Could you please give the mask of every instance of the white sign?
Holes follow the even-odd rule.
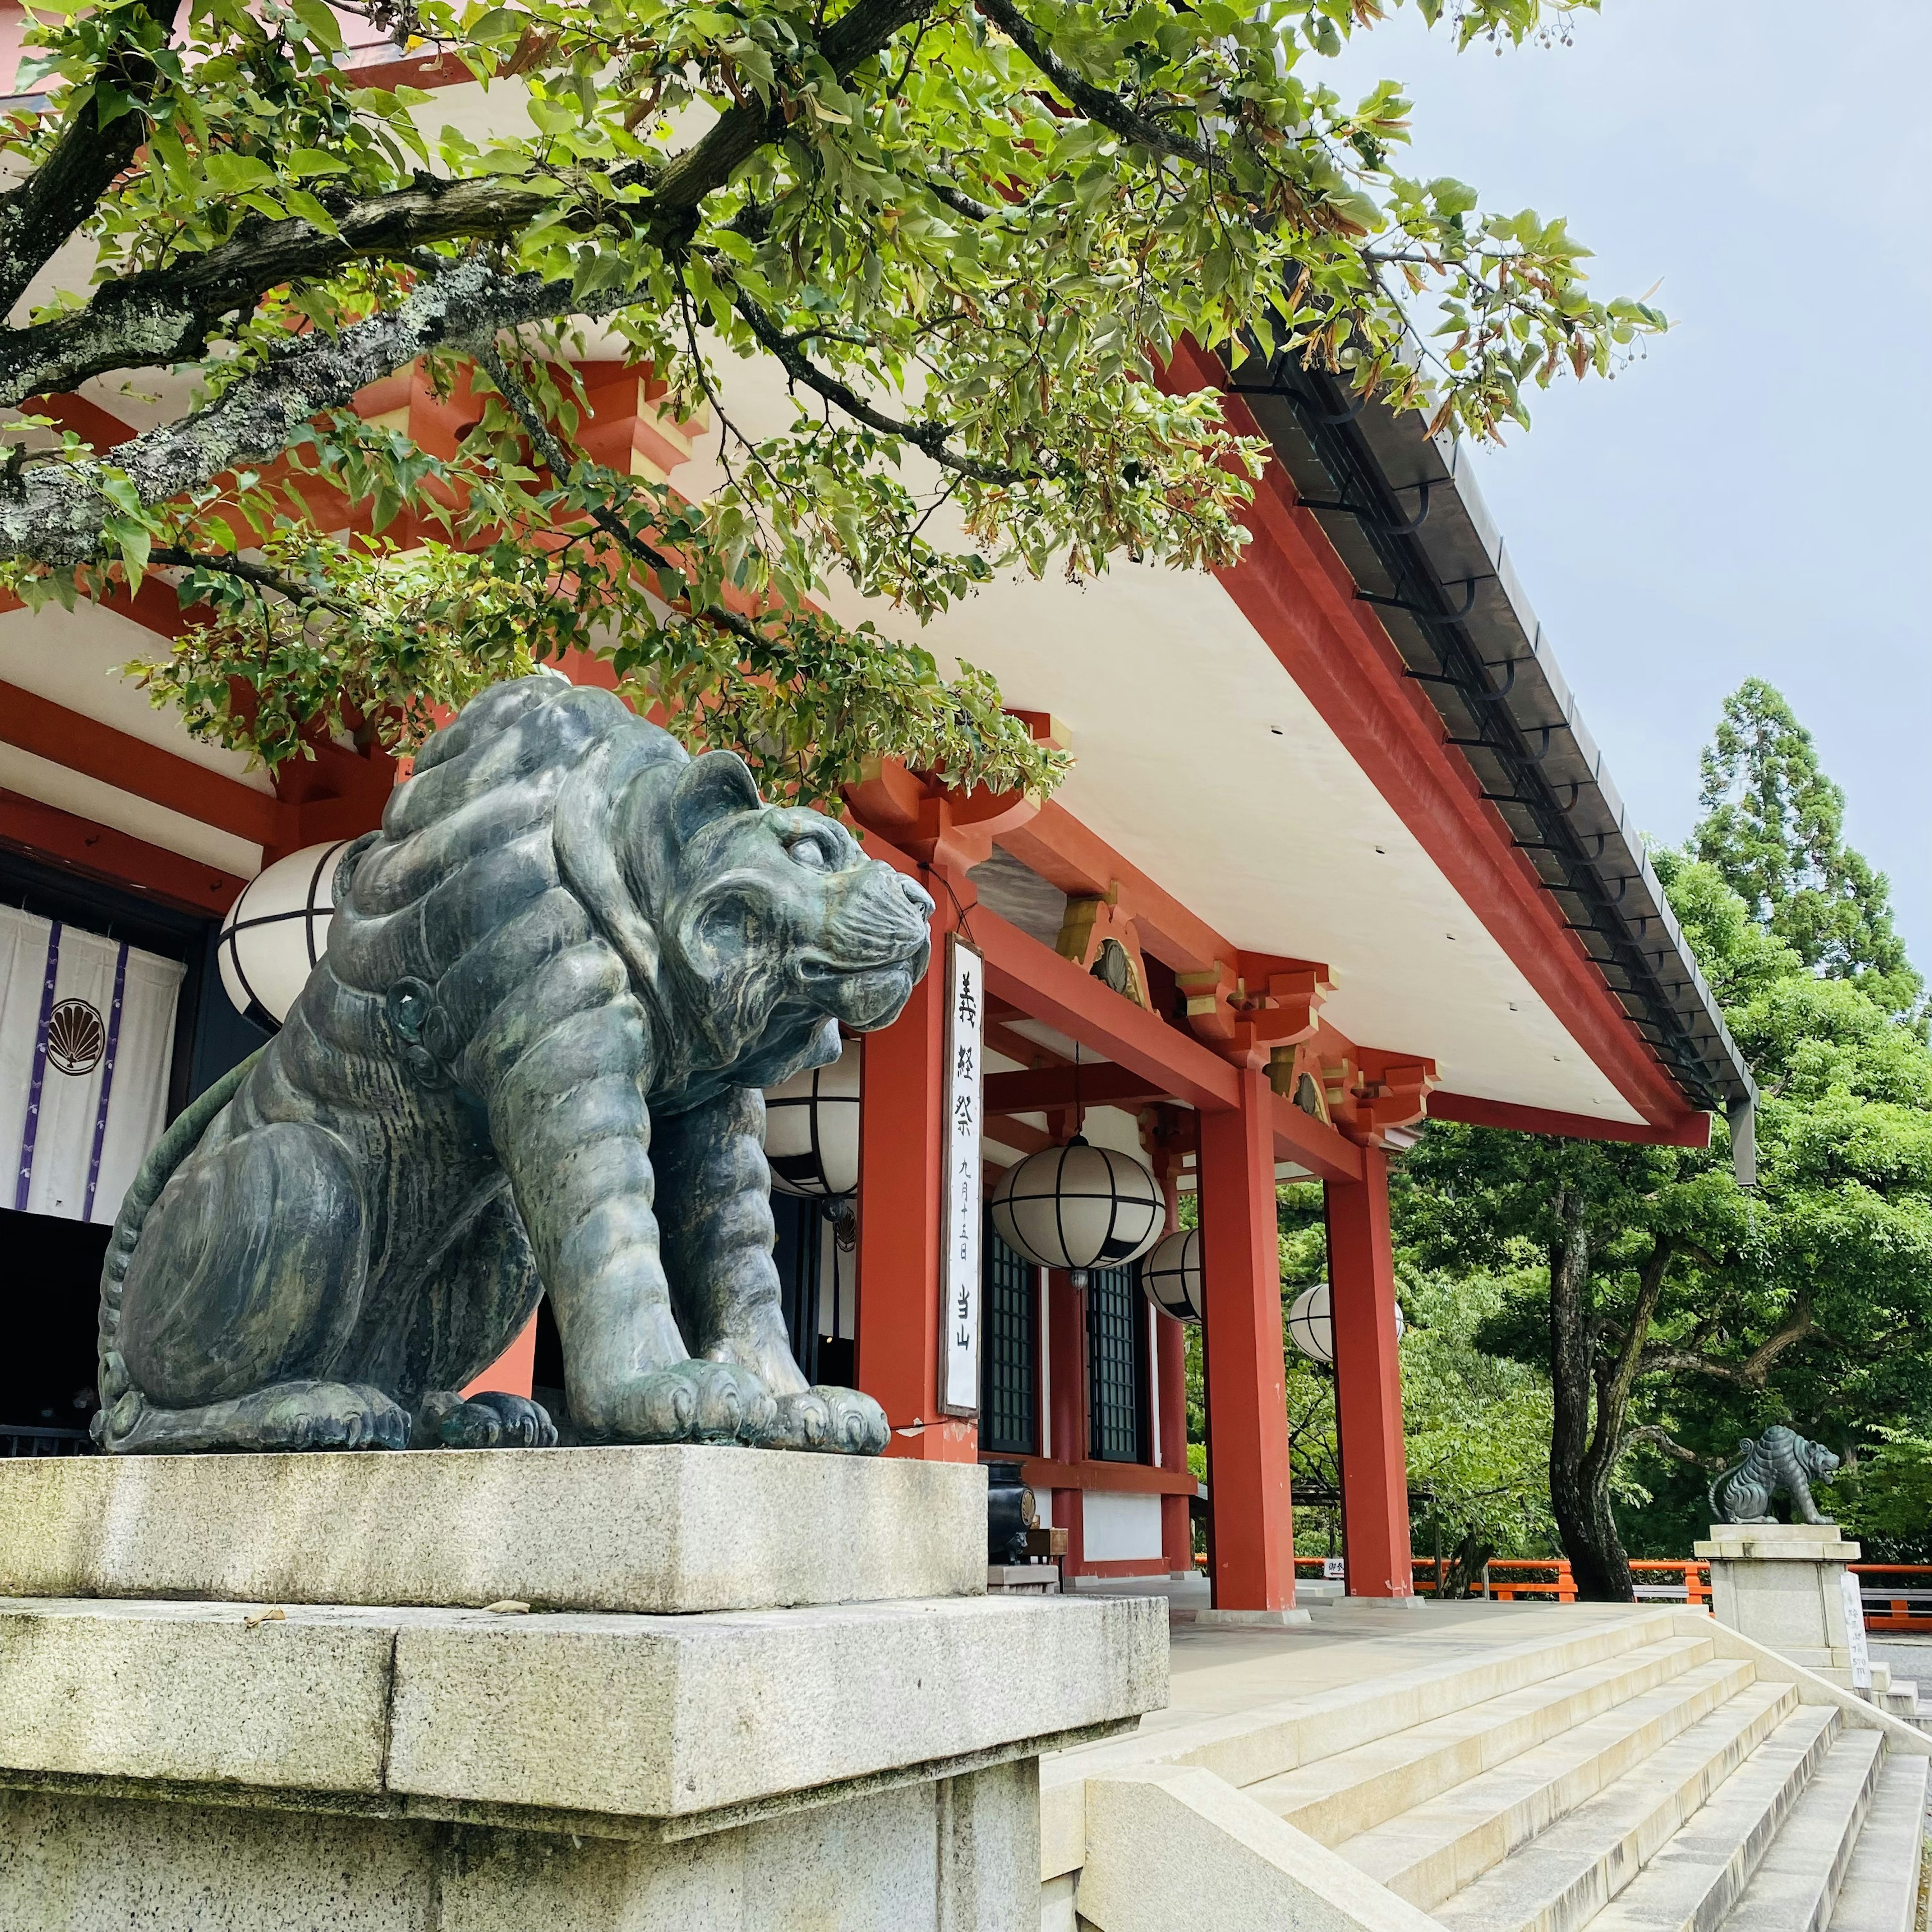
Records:
[[[944,1167],[941,1208],[940,1409],[950,1416],[976,1417],[980,1405],[980,1240],[982,1211],[982,1045],[985,993],[983,958],[956,934],[948,935],[943,1153]]]
[[[1848,1648],[1850,1652],[1852,1684],[1854,1688],[1869,1689],[1872,1681],[1870,1662],[1858,1576],[1848,1569],[1840,1572]]]
[[[1346,1564],[1343,1558],[1335,1556],[1329,1556],[1324,1558],[1324,1580],[1346,1580]]]

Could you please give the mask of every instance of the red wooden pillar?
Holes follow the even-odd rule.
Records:
[[[944,1418],[938,1412],[941,1163],[944,1151],[944,932],[951,922],[944,911],[934,922],[934,964],[893,1024],[864,1038],[857,1214],[856,1382],[883,1406],[893,1432],[887,1454],[970,1462],[977,1458],[976,1428],[972,1422]]]
[[[1160,1400],[1160,1467],[1184,1474],[1188,1468],[1185,1348],[1185,1331],[1180,1322],[1156,1310],[1153,1314]],[[1162,1556],[1171,1575],[1192,1570],[1192,1535],[1187,1495],[1174,1493],[1161,1498]]]
[[[1047,1274],[1051,1385],[1047,1395],[1054,1460],[1066,1465],[1088,1460],[1089,1428],[1084,1296],[1062,1271]],[[1067,1532],[1062,1574],[1069,1576],[1079,1574],[1084,1565],[1084,1492],[1074,1487],[1053,1492],[1054,1526]]]
[[[1264,1068],[1239,1069],[1240,1102],[1235,1109],[1202,1114],[1199,1160],[1207,1349],[1210,1497],[1214,1514],[1213,1604],[1216,1610],[1276,1613],[1294,1605],[1294,1568],[1270,1088]]]
[[[1411,1598],[1414,1594],[1386,1157],[1379,1147],[1364,1148],[1360,1182],[1328,1182],[1324,1190],[1342,1478],[1342,1502],[1352,1595],[1386,1598]]]

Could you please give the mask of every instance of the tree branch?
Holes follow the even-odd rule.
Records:
[[[128,477],[142,505],[152,507],[208,484],[236,466],[274,458],[301,441],[304,428],[320,412],[346,404],[359,388],[439,346],[482,350],[502,330],[569,313],[599,314],[622,300],[615,292],[586,300],[573,298],[569,282],[506,274],[474,256],[457,262],[391,310],[328,337],[316,333],[296,338],[194,414],[148,431],[114,449],[110,458],[29,466],[10,476],[0,470],[0,554],[59,567],[83,563],[98,554],[110,506],[102,488],[111,472]]]
[[[1643,1424],[1627,1432],[1617,1444],[1614,1460],[1618,1460],[1640,1442],[1648,1442],[1676,1460],[1694,1466],[1710,1466],[1701,1456],[1675,1440],[1660,1424]]]
[[[530,436],[534,452],[560,482],[572,475],[578,465],[526,390],[493,346],[480,350],[478,358]],[[628,554],[656,572],[683,575],[672,559],[633,532],[608,506],[593,502],[588,506],[593,522]],[[689,615],[723,630],[748,645],[762,648],[770,642],[755,626],[739,614],[721,606],[692,604]]]
[[[1640,1276],[1637,1291],[1617,1355],[1612,1360],[1598,1364],[1596,1376],[1598,1394],[1596,1425],[1586,1462],[1606,1478],[1621,1450],[1618,1445],[1634,1383],[1641,1364],[1644,1347],[1676,1246],[1672,1238],[1659,1234]]]
[[[334,338],[307,335],[238,380],[203,410],[140,436],[114,451],[114,459],[0,473],[0,556],[29,559],[56,568],[83,563],[99,553],[109,506],[100,490],[110,467],[132,478],[140,502],[150,507],[206,484],[237,464],[271,459],[299,440],[302,427],[318,412],[346,404],[357,389],[439,346],[484,351],[501,330],[568,314],[600,315],[623,303],[615,291],[577,298],[570,281],[508,273],[473,256],[460,260],[388,311],[341,330]],[[648,239],[673,251],[689,236],[698,206],[762,145],[784,136],[787,125],[780,104],[730,110],[656,176],[640,224]],[[932,11],[940,0],[862,0],[824,32],[818,56],[841,80],[885,46],[899,28]],[[142,367],[151,358],[135,346],[111,367]]]
[[[40,271],[82,224],[117,176],[133,161],[148,133],[145,108],[159,87],[160,76],[152,62],[136,48],[123,47],[110,53],[94,77],[95,94],[64,128],[46,158],[32,174],[0,196],[0,316],[11,310]],[[180,0],[144,0],[138,11],[159,28],[164,41],[172,30]],[[101,125],[104,86],[135,105]]]
[[[944,423],[915,424],[891,418],[873,407],[848,386],[806,358],[799,345],[806,338],[787,335],[734,280],[728,285],[734,305],[756,338],[793,380],[813,390],[858,422],[911,444],[938,465],[967,478],[994,486],[1048,480],[1042,472],[984,464],[952,452],[945,446],[956,431]]]
[[[1819,1331],[1808,1296],[1800,1296],[1791,1318],[1739,1363],[1727,1363],[1700,1353],[1681,1348],[1663,1348],[1647,1352],[1641,1364],[1645,1372],[1688,1371],[1724,1380],[1742,1388],[1763,1388],[1772,1367],[1786,1351]]]
[[[0,406],[14,406],[32,396],[62,392],[110,371],[198,358],[214,326],[226,315],[248,316],[266,292],[286,284],[320,279],[357,259],[404,260],[425,244],[460,239],[508,240],[551,203],[549,197],[488,176],[378,196],[344,212],[334,236],[299,218],[272,222],[253,218],[230,240],[213,250],[105,283],[82,310],[0,335]]]
[[[1087,82],[1055,57],[1034,27],[1011,0],[976,0],[976,8],[1016,44],[1027,58],[1079,113],[1130,142],[1156,152],[1210,171],[1222,164],[1211,146],[1172,133],[1154,118],[1130,106],[1115,94]]]
[[[178,546],[160,546],[152,550],[148,562],[152,566],[200,570],[229,576],[258,590],[273,593],[292,605],[315,605],[346,619],[359,614],[350,606],[322,595],[271,568],[227,553],[205,553]]]

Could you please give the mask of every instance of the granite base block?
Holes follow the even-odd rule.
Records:
[[[979,1468],[718,1450],[632,1450],[150,1459],[0,1467],[0,1928],[13,1932],[1031,1932],[1038,1923],[1040,1754],[1130,1727],[1166,1698],[1167,1615],[1161,1600],[986,1594],[984,1473]]]
[[[1717,1620],[1843,1688],[1852,1685],[1855,1644],[1862,1638],[1848,1625],[1845,1586],[1847,1565],[1859,1559],[1861,1546],[1844,1538],[1836,1524],[1726,1523],[1714,1526],[1708,1538],[1695,1543],[1694,1554],[1710,1562],[1713,1612]]]
[[[985,1593],[986,1476],[981,1467],[913,1460],[794,1454],[708,1445],[568,1449],[0,1460],[0,1597],[200,1598],[230,1601],[478,1607],[509,1598],[548,1610],[666,1614]]]
[[[14,1932],[529,1932],[539,1926],[584,1932],[1036,1932],[1039,1918],[1037,1768],[1030,1760],[886,1791],[698,1838],[665,1844],[178,1802],[140,1802],[35,1791],[0,1792],[0,1923]]]

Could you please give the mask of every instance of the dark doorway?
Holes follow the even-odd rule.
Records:
[[[9,1345],[0,1352],[0,1436],[32,1430],[84,1430],[96,1401],[96,1338],[100,1274],[112,1226],[0,1209],[0,1244],[9,1264],[0,1272],[0,1320],[4,1320]]]

